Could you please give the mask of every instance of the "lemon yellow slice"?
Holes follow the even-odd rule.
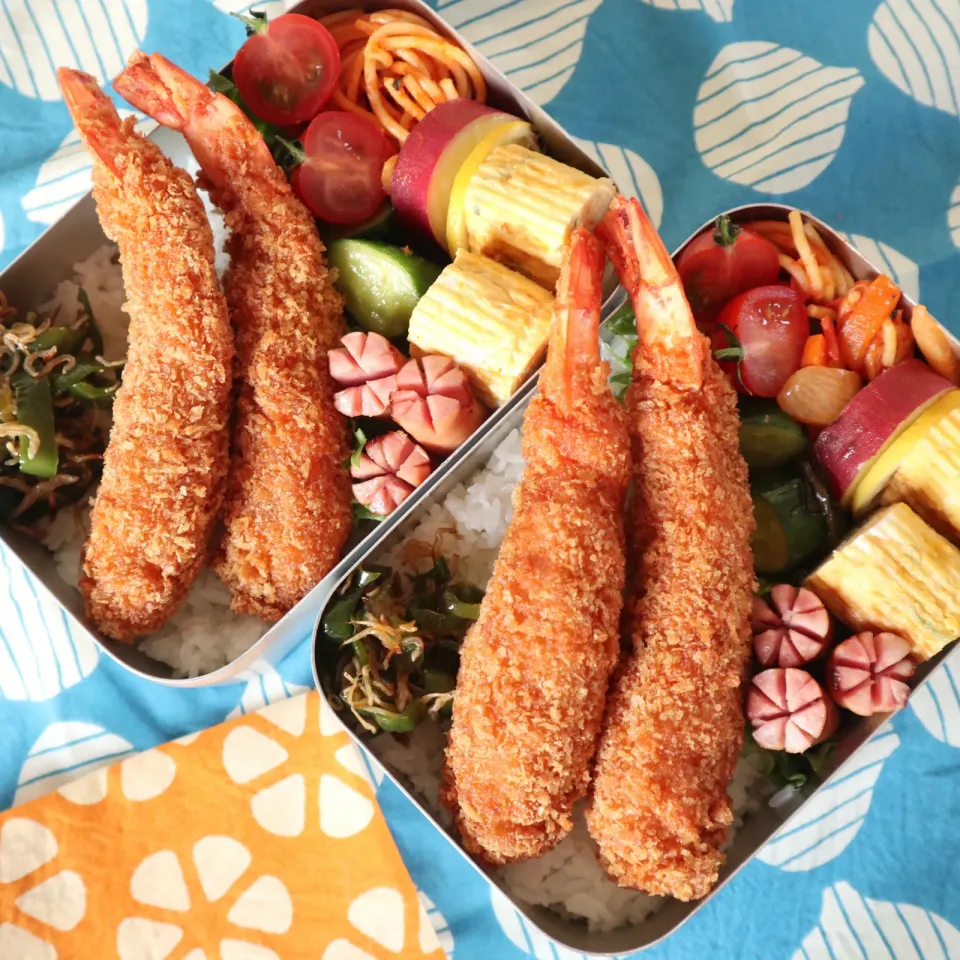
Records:
[[[511,120],[497,126],[486,134],[475,146],[461,165],[452,184],[447,211],[446,231],[447,249],[451,256],[455,256],[458,249],[468,247],[465,219],[465,196],[468,184],[487,156],[497,147],[508,144],[520,144],[531,149],[535,149],[535,138],[531,124],[524,121]]]
[[[930,405],[878,455],[873,463],[855,485],[850,502],[854,515],[859,517],[872,508],[895,472],[920,440],[944,417],[960,408],[960,390],[951,390]]]

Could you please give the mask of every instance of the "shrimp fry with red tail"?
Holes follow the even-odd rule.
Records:
[[[463,645],[446,760],[444,800],[454,811],[466,848],[496,865],[537,856],[557,844],[572,828],[572,806],[586,793],[610,676],[619,653],[618,626],[625,572],[622,508],[629,475],[629,444],[621,409],[609,391],[607,365],[600,362],[598,334],[603,256],[596,239],[580,229],[573,236],[559,287],[548,358],[540,379],[541,393],[529,406],[524,421],[525,472],[514,493],[514,512],[479,614]]]
[[[716,882],[733,813],[727,791],[740,754],[744,727],[742,687],[750,654],[750,621],[753,575],[750,541],[753,523],[746,467],[738,451],[738,419],[735,392],[712,358],[708,343],[697,331],[678,276],[664,246],[637,201],[616,198],[597,231],[634,303],[639,339],[625,411],[632,442],[635,497],[627,530],[632,573],[627,604],[633,647],[615,677],[607,709],[587,821],[609,874],[622,886],[689,901],[703,897]]]
[[[181,131],[192,148],[215,203],[224,211],[231,236],[227,246],[231,261],[223,283],[237,339],[237,406],[232,460],[224,509],[225,534],[213,562],[217,572],[232,592],[232,609],[275,621],[299,601],[337,562],[352,526],[350,478],[342,465],[349,453],[345,418],[335,410],[326,354],[345,332],[341,299],[332,287],[315,223],[276,166],[260,134],[237,106],[157,54],[148,57],[137,53],[114,85],[123,97],[161,123]]]
[[[228,427],[233,339],[225,301],[216,278],[212,232],[192,179],[133,129],[133,118],[123,121],[91,75],[63,68],[57,73],[67,106],[82,139],[93,158],[93,193],[104,232],[118,243],[129,315],[128,358],[113,408],[113,423],[84,553],[80,584],[88,615],[106,635],[127,642],[157,629],[174,613],[206,559],[207,546],[221,501],[228,463]]]

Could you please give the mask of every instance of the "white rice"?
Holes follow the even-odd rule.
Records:
[[[666,899],[622,889],[609,879],[597,859],[596,848],[587,831],[581,802],[574,810],[575,828],[557,847],[536,859],[504,867],[493,871],[517,900],[532,906],[543,906],[565,918],[586,921],[590,931],[605,931],[642,922],[664,904]],[[512,492],[523,471],[520,430],[513,430],[497,448],[485,468],[450,492],[441,504],[434,505],[407,538],[432,543],[442,528],[456,528],[457,541],[447,541],[446,556],[456,551],[457,577],[485,587],[512,513]],[[442,823],[452,825],[451,813],[440,805],[439,792],[446,731],[436,723],[423,723],[403,742],[385,733],[371,740],[371,749],[388,768],[403,775],[411,788]],[[734,834],[746,812],[760,805],[761,758],[741,759],[729,790],[735,814]],[[377,559],[381,563],[403,569],[402,542]]]
[[[241,656],[269,627],[257,617],[236,615],[229,609],[230,593],[209,568],[200,574],[182,606],[164,627],[140,643],[140,649],[149,656],[172,667],[175,677],[193,677],[214,671]],[[123,359],[126,354],[128,318],[123,309],[125,296],[120,265],[113,262],[118,248],[108,244],[74,267],[74,276],[59,283],[52,298],[37,309],[42,314],[57,312],[57,322],[73,322],[79,307],[77,295],[81,285],[87,294],[98,326],[103,336],[105,357],[109,360]],[[80,571],[80,553],[89,528],[90,507],[88,503],[58,512],[45,534],[44,543],[53,553],[59,576],[72,587],[77,587]]]

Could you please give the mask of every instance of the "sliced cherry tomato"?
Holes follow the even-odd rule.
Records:
[[[776,283],[780,274],[779,252],[773,243],[753,231],[736,226],[726,217],[719,217],[713,230],[706,230],[689,243],[677,260],[677,268],[696,320],[702,326],[710,324],[720,310],[732,297],[751,288]]]
[[[740,392],[762,397],[775,397],[791,375],[800,368],[805,346],[809,337],[809,321],[800,295],[789,286],[777,284],[754,288],[737,296],[721,311],[711,338],[717,360]]]
[[[392,152],[388,140],[380,127],[372,120],[350,112],[331,111],[321,113],[311,122],[302,139],[306,159],[291,172],[290,180],[295,192],[317,218],[330,224],[352,224],[365,220],[376,212],[385,199],[381,176],[383,165]]]
[[[233,65],[233,80],[244,101],[258,118],[277,127],[305,123],[316,115],[331,95],[340,71],[340,53],[332,34],[321,23],[300,14],[284,14],[255,28],[257,32],[248,38],[236,55]]]

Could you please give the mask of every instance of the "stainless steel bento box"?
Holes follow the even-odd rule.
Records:
[[[661,909],[642,924],[605,933],[590,933],[585,923],[563,919],[542,907],[529,907],[513,899],[500,881],[477,864],[462,848],[454,830],[440,822],[411,790],[403,774],[379,759],[369,737],[363,736],[347,711],[337,713],[345,729],[459,852],[489,882],[500,888],[517,909],[536,927],[559,946],[610,957],[648,948],[671,934],[699,910],[792,817],[800,818],[802,808],[827,784],[843,776],[843,767],[887,720],[886,714],[850,723],[823,765],[821,784],[806,788],[775,808],[764,803],[761,809],[749,815],[730,846],[718,885],[708,897],[694,904],[669,899]],[[340,583],[329,577],[316,591],[315,604],[320,613],[314,635],[314,673],[318,688],[328,699],[338,694],[329,686],[335,658],[339,655],[333,644],[322,635],[322,613],[339,586],[362,562],[371,562],[411,532],[423,514],[484,465],[495,448],[512,430],[522,426],[523,415],[538,386],[531,382],[500,416],[453,455],[445,472],[428,488],[422,487],[408,500],[409,508],[402,517],[393,517],[362,546],[353,567],[344,567]],[[814,216],[804,213],[804,218],[813,224],[856,279],[871,278],[881,272],[838,234]],[[726,212],[736,222],[764,219],[786,220],[790,207],[778,203],[743,206]],[[940,656],[918,668],[913,690],[927,682],[940,663],[958,649],[953,645]],[[909,317],[915,304],[904,294],[904,314]],[[675,256],[700,232],[711,225],[712,221],[700,227],[678,250]],[[960,342],[950,337],[959,355]]]
[[[369,522],[354,530],[341,563],[308,595],[243,654],[217,671],[189,679],[173,679],[171,668],[142,654],[136,646],[103,637],[85,617],[79,592],[59,579],[52,556],[36,543],[0,524],[0,540],[30,571],[46,593],[60,605],[75,627],[88,634],[107,655],[138,675],[171,686],[200,686],[229,682],[259,658],[275,663],[308,635],[319,610],[338,582],[416,506],[408,501],[389,520],[371,533]],[[97,218],[93,198],[89,193],[0,274],[0,286],[10,303],[26,309],[42,301],[59,280],[71,274],[73,265],[107,243]],[[363,9],[404,8],[427,19],[468,51],[488,81],[488,103],[532,121],[546,153],[595,176],[608,176],[555,121],[512,84],[452,28],[420,0],[364,0]],[[151,135],[172,160],[193,174],[198,167],[183,138],[176,132],[161,128]],[[291,11],[318,17],[351,6],[343,0],[306,0]],[[425,487],[429,492],[461,459],[454,455],[436,469]],[[495,412],[479,430],[486,433],[512,414],[513,402]],[[224,236],[221,216],[208,204],[218,252],[222,247]],[[611,298],[616,301],[622,295],[615,291]],[[517,393],[523,395],[527,385]]]

